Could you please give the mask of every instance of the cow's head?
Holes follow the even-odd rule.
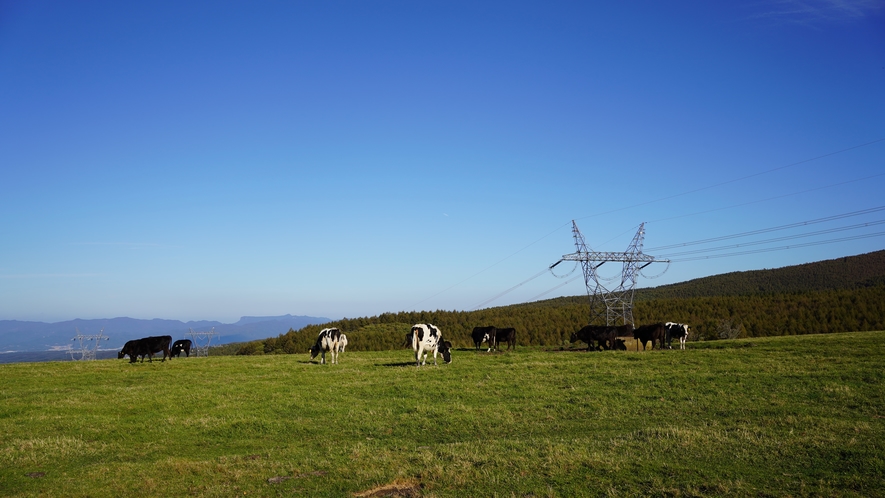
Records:
[[[438,351],[442,356],[444,360],[447,364],[451,362],[451,353],[452,345],[450,341],[444,341],[438,344]]]
[[[577,342],[578,340],[578,336],[576,332],[571,334],[569,342],[572,343]]]
[[[121,350],[118,354],[118,359],[123,359],[125,357],[125,353],[122,351]]]
[[[625,341],[621,339],[615,339],[614,350],[621,350],[626,351],[627,349],[625,343]]]
[[[485,333],[481,342],[488,342],[489,340],[489,334],[487,333]]]
[[[313,345],[309,350],[310,358],[312,361],[319,353],[321,348],[317,345]]]

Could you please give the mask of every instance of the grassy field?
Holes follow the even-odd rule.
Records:
[[[308,363],[308,355],[191,358],[131,365],[125,360],[0,365],[0,493],[4,496],[593,496],[885,496],[885,333],[873,332],[692,343],[687,351],[595,352],[530,349],[494,354],[455,350],[452,364],[414,368],[408,350],[342,353],[340,366]]]

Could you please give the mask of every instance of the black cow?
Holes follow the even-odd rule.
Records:
[[[475,344],[477,350],[479,350],[481,346],[482,342],[491,341],[495,335],[496,331],[496,327],[492,326],[488,326],[484,327],[475,327],[472,332],[471,336]],[[491,349],[491,342],[490,344],[489,352]]]
[[[627,349],[624,339],[616,338],[615,341],[615,345],[613,349],[616,350],[626,351]]]
[[[173,337],[168,336],[153,336],[136,340],[128,341],[123,348],[118,354],[118,358],[121,359],[128,355],[130,356],[130,363],[135,363],[139,355],[143,364],[144,357],[148,356],[150,363],[154,354],[163,351],[163,362],[167,357],[172,358],[169,347]]]
[[[498,328],[493,339],[490,337],[489,341],[492,349],[497,349],[498,345],[506,341],[508,344],[507,350],[515,349],[515,328]]]
[[[612,327],[595,325],[587,325],[578,331],[572,334],[570,338],[570,342],[582,341],[588,344],[588,350],[594,349],[597,350],[601,347],[607,350],[607,342],[609,339],[614,340],[614,331]],[[594,341],[598,344],[594,348]]]
[[[592,349],[599,350],[600,348],[606,350],[617,349],[617,337],[629,336],[634,331],[633,325],[628,323],[620,326],[609,326],[589,325],[584,327],[577,332],[572,334],[570,338],[570,342],[582,341],[588,344],[588,350]],[[594,348],[594,341],[597,343]]]
[[[192,345],[192,340],[178,340],[173,343],[171,350],[171,356],[179,357],[182,352],[186,353],[186,357],[189,357],[189,353],[191,349]]]
[[[658,323],[654,324],[641,326],[635,329],[633,335],[637,342],[637,352],[639,349],[639,344],[641,341],[644,351],[646,348],[646,344],[650,341],[653,350],[655,347],[655,341],[659,343],[661,349],[663,349],[666,338],[666,326],[662,323]]]

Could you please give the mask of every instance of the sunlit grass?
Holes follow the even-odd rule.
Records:
[[[692,343],[687,351],[607,352],[525,349],[503,354],[455,350],[453,364],[414,368],[410,350],[344,353],[338,366],[309,363],[304,355],[191,358],[143,365],[114,360],[0,365],[0,492],[4,496],[328,495],[343,496],[387,490],[436,496],[627,496],[812,495],[881,496],[885,487],[885,332]]]

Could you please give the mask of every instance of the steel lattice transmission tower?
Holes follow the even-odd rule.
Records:
[[[209,331],[197,332],[190,328],[186,336],[190,338],[192,342],[192,351],[194,356],[198,357],[202,356],[207,358],[209,355],[209,349],[212,338],[219,334],[214,331],[214,327]]]
[[[71,355],[72,360],[76,360],[76,354],[80,355],[79,360],[95,360],[97,351],[101,340],[109,340],[109,337],[103,335],[103,327],[98,335],[85,335],[80,333],[79,329],[75,327],[77,334],[71,341],[78,341],[79,345],[79,351],[72,348],[68,350]],[[91,341],[95,341],[93,346],[90,347],[89,342]]]
[[[636,282],[641,269],[655,262],[671,262],[666,259],[659,259],[642,253],[645,223],[640,224],[639,229],[625,252],[600,252],[589,250],[584,238],[573,219],[573,233],[576,249],[575,253],[564,255],[561,260],[550,266],[551,269],[563,261],[575,261],[580,263],[583,270],[585,283],[590,301],[590,312],[589,323],[607,325],[634,324],[633,311],[633,300]],[[601,265],[612,262],[624,264],[621,274],[607,280],[600,277],[597,270]],[[615,284],[610,290],[602,283],[609,280]]]

